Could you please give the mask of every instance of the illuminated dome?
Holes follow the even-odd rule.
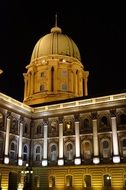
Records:
[[[80,53],[78,48],[72,39],[66,35],[62,34],[62,30],[56,25],[52,28],[50,33],[42,37],[36,44],[32,53],[31,59],[29,65],[26,66],[27,72],[23,74],[24,76],[25,87],[24,88],[24,102],[28,105],[38,105],[43,103],[64,100],[77,97],[88,96],[88,91],[87,84],[89,72],[84,70],[84,66],[81,62]]]
[[[76,58],[79,60],[81,59],[79,50],[77,46],[71,38],[64,34],[62,34],[62,29],[56,26],[51,29],[51,33],[48,34],[39,39],[34,48],[31,58],[31,62],[34,61],[39,58],[43,56],[56,55],[56,54],[59,55],[67,56],[71,57]]]

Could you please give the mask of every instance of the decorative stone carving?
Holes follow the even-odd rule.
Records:
[[[110,116],[112,117],[116,117],[116,109],[112,109],[111,111],[110,109]]]
[[[93,120],[97,119],[98,115],[96,111],[94,112],[92,112],[91,115],[92,120]]]

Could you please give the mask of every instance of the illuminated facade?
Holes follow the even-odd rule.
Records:
[[[86,98],[81,96],[88,96],[87,84],[89,71],[84,71],[81,61],[79,51],[76,45],[68,36],[64,35],[59,27],[56,26],[51,29],[51,33],[44,36],[38,41],[33,51],[30,63],[27,67],[28,72],[24,74],[25,85],[24,92],[24,104],[18,101],[9,97],[4,94],[0,93],[0,186],[2,190],[23,189],[27,181],[30,181],[33,189],[37,190],[54,189],[61,190],[69,188],[80,189],[92,188],[98,190],[105,188],[111,188],[120,190],[126,188],[126,98],[126,93],[112,95],[93,98]]]

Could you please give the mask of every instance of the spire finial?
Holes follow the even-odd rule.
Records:
[[[57,25],[57,12],[55,15],[55,25],[51,30],[51,32],[55,33],[53,32],[58,33],[62,33],[61,27],[60,29]]]
[[[55,27],[57,27],[57,12],[55,15]]]

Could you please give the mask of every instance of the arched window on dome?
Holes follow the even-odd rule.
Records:
[[[62,91],[67,91],[67,84],[65,83],[63,83],[61,89],[62,87]]]
[[[54,89],[54,67],[52,65],[51,72],[51,90],[53,93]]]
[[[40,92],[41,92],[45,91],[45,87],[42,83],[42,85],[40,85]]]

